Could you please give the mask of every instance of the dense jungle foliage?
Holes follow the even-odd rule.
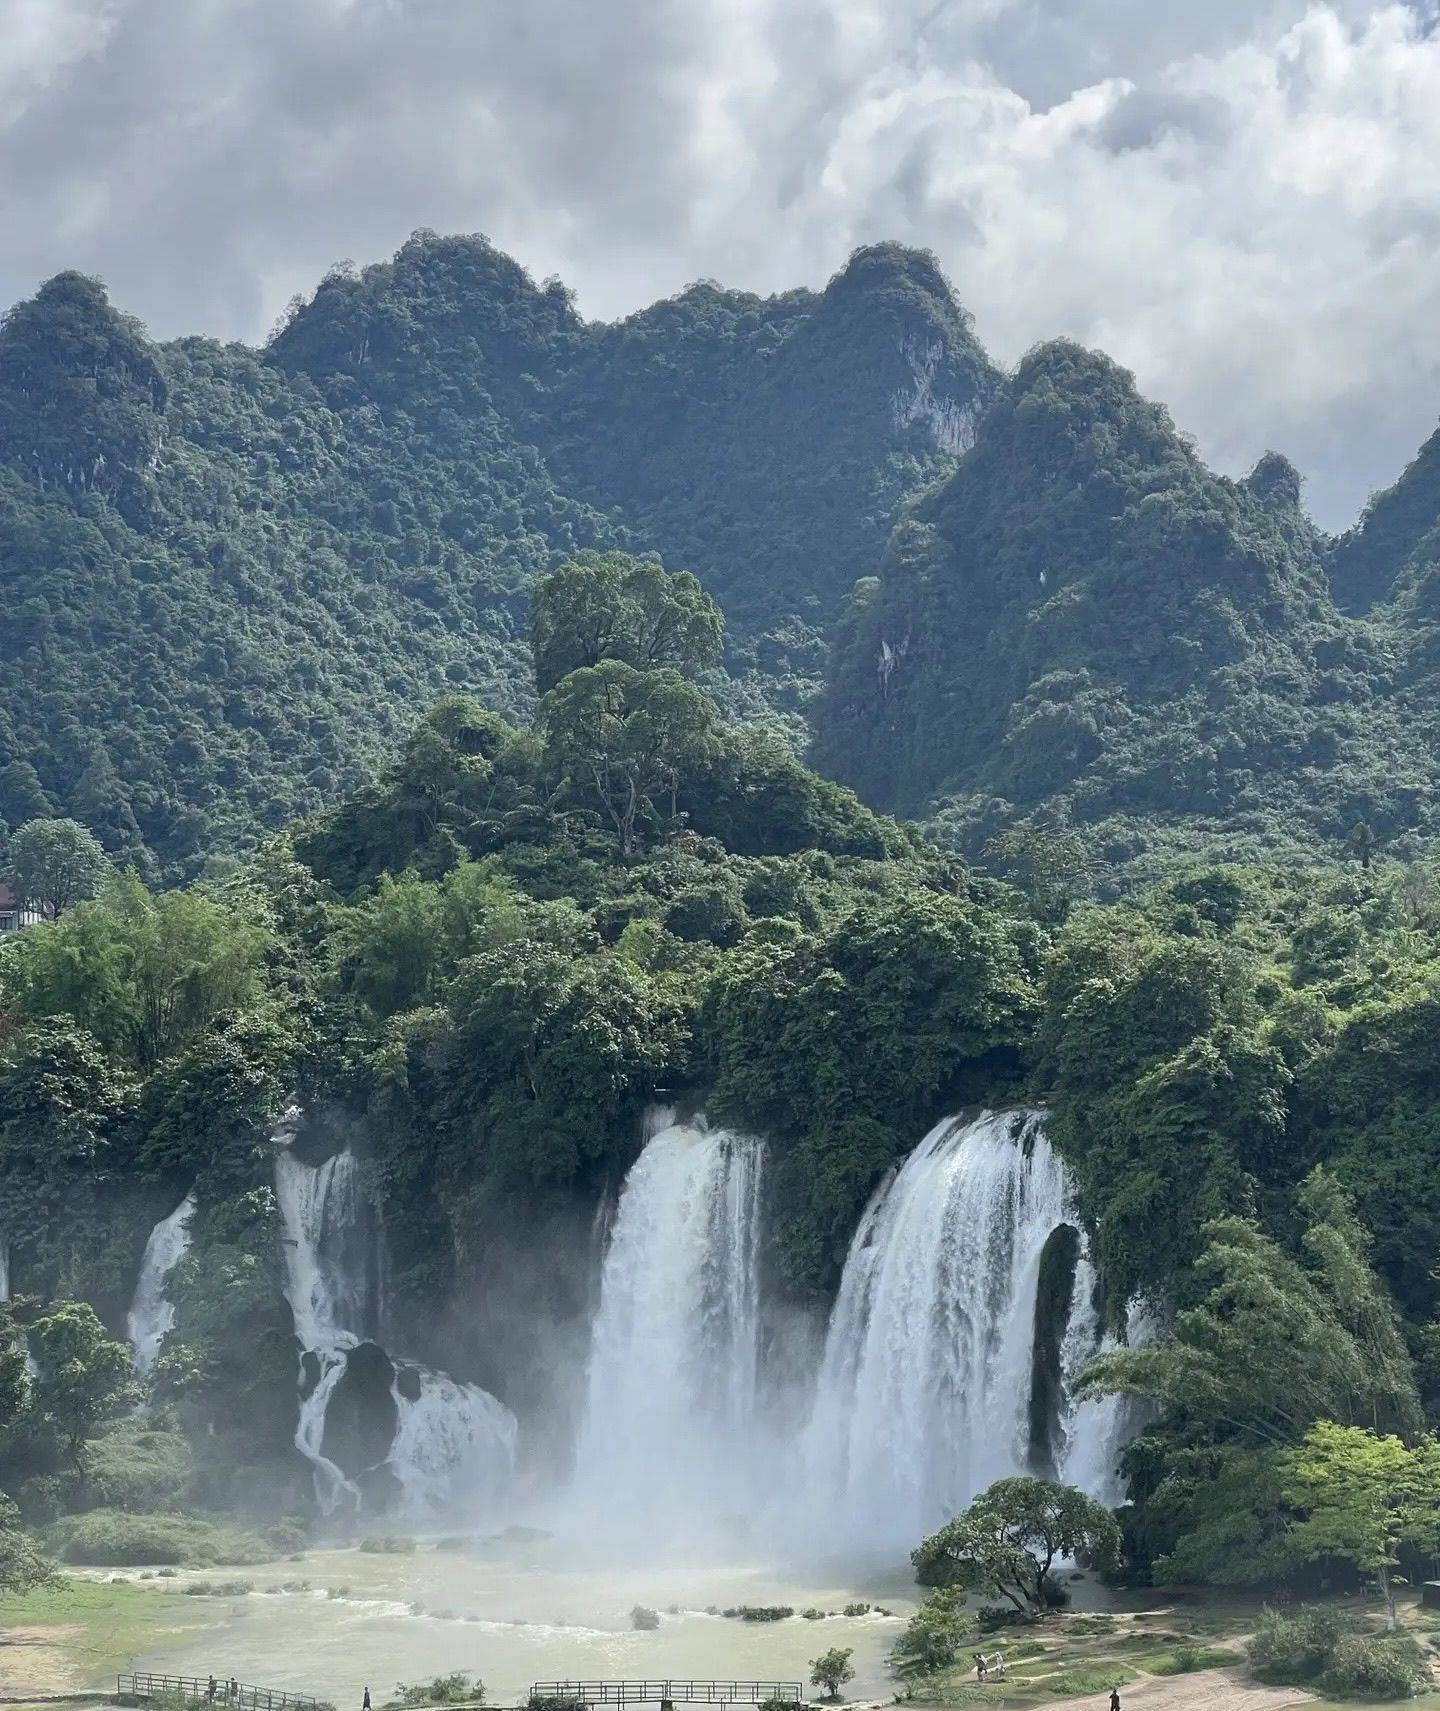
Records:
[[[542,1228],[549,1211],[612,1189],[637,1153],[647,1103],[686,1100],[769,1138],[774,1166],[766,1260],[776,1286],[798,1302],[825,1302],[867,1195],[937,1117],[970,1104],[1041,1103],[1075,1179],[1114,1315],[1135,1298],[1173,1315],[1173,1338],[1103,1358],[1090,1382],[1152,1397],[1152,1424],[1131,1449],[1126,1572],[1266,1584],[1303,1572],[1290,1540],[1285,1469],[1317,1420],[1420,1440],[1440,1419],[1440,1302],[1433,1235],[1440,1222],[1440,878],[1378,854],[1343,869],[1200,866],[1125,902],[1089,902],[1041,861],[1013,884],[986,877],[803,767],[773,732],[729,724],[694,678],[714,652],[714,607],[692,581],[613,557],[563,568],[544,587],[535,654],[546,690],[527,729],[460,695],[443,699],[415,728],[395,764],[339,808],[277,837],[244,872],[157,893],[129,873],[0,948],[0,1150],[13,1301],[2,1328],[10,1396],[0,1478],[30,1518],[117,1506],[162,1510],[179,1500],[303,1502],[292,1449],[295,1346],[280,1288],[267,1133],[292,1094],[312,1115],[299,1145],[358,1144],[385,1221],[396,1301],[418,1353],[464,1368],[435,1308],[481,1267],[498,1226]],[[133,1382],[115,1342],[149,1225],[194,1188],[195,1242],[172,1283],[177,1319],[150,1377],[147,1433],[170,1434],[182,1458],[134,1445]],[[65,1395],[51,1383],[45,1347],[76,1348]],[[41,1352],[37,1376],[24,1378],[24,1345]],[[672,638],[649,663],[643,637]]]
[[[44,812],[82,820],[125,862],[164,880],[221,867],[263,830],[341,799],[395,751],[416,710],[450,690],[467,690],[513,720],[533,707],[525,629],[534,579],[584,548],[639,547],[703,578],[731,607],[727,670],[714,681],[733,714],[797,718],[824,662],[823,633],[848,588],[877,558],[901,502],[951,464],[995,378],[932,260],[890,245],[860,252],[827,289],[764,300],[703,283],[616,326],[583,322],[558,283],[541,287],[483,240],[419,234],[384,266],[334,271],[260,352],[194,337],[157,345],[88,278],[58,275],[0,323],[0,818],[13,828]]]
[[[858,583],[839,626],[826,696],[816,713],[818,762],[881,808],[934,813],[937,835],[972,854],[1017,825],[1065,834],[1105,888],[1155,880],[1176,857],[1333,860],[1357,827],[1406,855],[1434,846],[1433,667],[1424,567],[1433,564],[1440,495],[1432,446],[1349,538],[1330,547],[1300,509],[1300,478],[1284,459],[1269,453],[1243,482],[1210,473],[1161,408],[1139,397],[1131,376],[1104,357],[1060,341],[1029,353],[980,422],[975,450],[897,526],[879,574]],[[1362,619],[1342,614],[1330,592],[1327,557],[1346,596],[1385,560],[1394,598]]]
[[[521,723],[534,711],[524,636],[535,579],[582,550],[641,550],[694,575],[726,606],[730,631],[706,683],[730,719],[766,721],[877,807],[931,819],[937,839],[973,857],[1017,827],[1065,837],[1102,892],[1156,880],[1176,853],[1230,860],[1332,860],[1356,827],[1408,857],[1434,844],[1440,459],[1434,439],[1345,539],[1325,541],[1303,515],[1298,473],[1272,453],[1241,483],[1216,476],[1115,364],[1062,342],[1037,349],[1006,379],[990,364],[932,258],[888,244],[860,250],[825,290],[761,299],[703,282],[618,324],[584,322],[559,282],[538,284],[484,240],[419,233],[388,264],[334,270],[259,351],[192,338],[156,345],[87,278],[58,275],[0,323],[0,559],[8,618],[0,638],[0,822],[71,816],[151,880],[225,871],[269,829],[338,801],[393,755],[416,708],[456,690]]]
[[[1440,1417],[1440,999],[1440,869],[1434,867],[1440,463],[1434,440],[1344,540],[1324,541],[1304,517],[1295,470],[1271,454],[1241,483],[1216,476],[1113,363],[1060,343],[997,375],[930,259],[889,245],[860,252],[825,291],[761,300],[704,283],[616,326],[597,326],[482,241],[419,235],[385,266],[334,272],[259,352],[192,339],[159,346],[78,275],[54,279],[0,325],[0,806],[3,882],[49,918],[0,942],[0,1241],[11,1300],[0,1306],[0,1486],[68,1549],[114,1533],[113,1512],[305,1507],[308,1479],[292,1447],[297,1347],[283,1297],[268,1133],[292,1097],[306,1110],[302,1149],[354,1142],[383,1221],[407,1349],[493,1386],[484,1339],[442,1310],[539,1232],[587,1221],[636,1156],[650,1103],[696,1104],[770,1143],[766,1270],[798,1307],[824,1306],[868,1194],[939,1116],[973,1105],[1041,1104],[1072,1174],[1116,1329],[1134,1301],[1162,1327],[1157,1344],[1107,1355],[1087,1382],[1147,1399],[1149,1424],[1128,1453],[1125,1574],[1301,1585],[1321,1552],[1296,1469],[1322,1456],[1429,1458]],[[146,1233],[192,1189],[194,1242],[169,1284],[177,1320],[142,1385],[119,1338]],[[559,1317],[567,1280],[530,1278]]]

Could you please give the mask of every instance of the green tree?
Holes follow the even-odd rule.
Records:
[[[904,1677],[930,1674],[949,1667],[954,1662],[967,1627],[967,1621],[960,1602],[960,1588],[940,1588],[933,1591],[911,1618],[892,1649],[891,1658],[898,1673]]]
[[[59,1578],[53,1565],[41,1555],[21,1526],[15,1505],[5,1493],[0,1493],[0,1594],[20,1594],[37,1588],[59,1585]]]
[[[1084,1559],[1105,1572],[1118,1566],[1121,1532],[1111,1512],[1076,1488],[1028,1477],[1012,1477],[995,1482],[961,1514],[923,1541],[911,1554],[921,1584],[959,1586],[999,1594],[1022,1615],[1033,1618],[1045,1611],[1049,1572],[1057,1557]]]
[[[834,1647],[824,1652],[818,1657],[810,1661],[810,1683],[825,1688],[828,1699],[839,1700],[842,1686],[854,1678],[856,1672],[850,1661],[853,1655],[853,1648]]]
[[[84,1483],[86,1467],[86,1443],[104,1423],[124,1413],[138,1398],[128,1345],[108,1337],[94,1309],[86,1302],[63,1302],[35,1320],[29,1329],[29,1346],[36,1363],[35,1400],[41,1416],[57,1436],[79,1482]]]
[[[1040,918],[1048,922],[1062,922],[1087,879],[1088,862],[1084,843],[1075,833],[1024,825],[995,835],[985,845],[980,855],[988,867],[1011,882],[1030,900]]]
[[[546,696],[539,710],[546,757],[552,775],[601,809],[614,828],[625,856],[636,852],[643,819],[657,813],[676,819],[681,779],[719,753],[722,745],[718,712],[710,698],[672,669],[642,671],[619,660],[607,659],[594,666],[573,670]]]
[[[1283,1457],[1286,1498],[1304,1513],[1291,1529],[1289,1542],[1305,1558],[1335,1558],[1351,1563],[1360,1574],[1373,1578],[1386,1606],[1388,1631],[1397,1627],[1394,1580],[1405,1546],[1431,1559],[1440,1545],[1440,1444],[1428,1437],[1412,1448],[1396,1437],[1323,1419],[1311,1427],[1300,1446]]]
[[[586,551],[539,581],[534,594],[532,640],[537,688],[543,696],[572,671],[616,659],[643,671],[667,666],[690,673],[719,662],[725,623],[719,607],[692,574],[666,572],[658,560],[636,558],[624,553]]]
[[[196,889],[151,894],[133,875],[117,879],[102,898],[77,909],[64,920],[38,927],[21,935],[0,975],[0,984],[26,1016],[70,1015],[108,1048],[147,1068],[197,1037],[222,1013],[241,1010],[259,996],[266,955],[274,943],[256,896],[238,888],[221,897]]]
[[[1317,1419],[1338,1419],[1345,1424],[1383,1424],[1411,1436],[1419,1430],[1421,1415],[1411,1362],[1393,1304],[1368,1264],[1369,1239],[1332,1176],[1318,1167],[1299,1192],[1299,1209],[1308,1220],[1302,1240],[1303,1259],[1296,1259],[1251,1219],[1224,1217],[1207,1226],[1208,1244],[1195,1268],[1202,1298],[1177,1315],[1173,1336],[1152,1346],[1114,1350],[1095,1359],[1080,1377],[1082,1394],[1130,1393],[1159,1402],[1169,1413],[1218,1439],[1238,1437],[1277,1448],[1292,1446]]]
[[[53,814],[55,805],[44,789],[36,769],[30,762],[17,759],[0,768],[0,818],[16,828],[32,820],[48,818]]]
[[[49,919],[56,920],[75,903],[96,895],[111,866],[94,834],[73,819],[33,819],[11,834],[4,879],[23,902],[38,909]]]
[[[1369,824],[1361,820],[1352,828],[1345,841],[1347,850],[1359,859],[1362,867],[1366,869],[1370,867],[1378,841],[1376,834]]]

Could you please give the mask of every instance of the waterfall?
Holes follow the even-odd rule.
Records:
[[[284,1133],[276,1137],[275,1190],[285,1235],[286,1294],[302,1348],[300,1405],[294,1442],[313,1468],[317,1498],[324,1513],[363,1505],[363,1476],[383,1467],[399,1486],[402,1506],[416,1515],[457,1507],[490,1517],[507,1491],[513,1470],[517,1423],[510,1411],[484,1390],[414,1364],[391,1362],[390,1396],[395,1408],[396,1428],[383,1461],[352,1476],[325,1452],[327,1418],[334,1395],[348,1372],[351,1354],[377,1333],[381,1289],[380,1236],[368,1211],[356,1159],[347,1147],[314,1167],[296,1156]]]
[[[1118,1469],[1120,1454],[1153,1412],[1148,1405],[1133,1397],[1116,1394],[1094,1400],[1068,1401],[1074,1378],[1093,1355],[1121,1346],[1121,1340],[1103,1329],[1098,1308],[1098,1280],[1088,1261],[1082,1259],[1076,1278],[1076,1296],[1063,1354],[1067,1394],[1066,1413],[1061,1425],[1066,1441],[1060,1477],[1113,1508],[1125,1501],[1125,1483]],[[1161,1331],[1156,1317],[1133,1299],[1126,1310],[1124,1346],[1141,1347],[1153,1342]]]
[[[1075,1221],[1066,1174],[1045,1138],[1040,1115],[985,1112],[971,1122],[949,1119],[936,1126],[872,1199],[852,1243],[831,1321],[803,1451],[809,1513],[829,1516],[851,1547],[888,1555],[908,1550],[998,1477],[1028,1470],[1031,1459],[1029,1410],[1040,1260],[1055,1229]],[[1093,1304],[1093,1281],[1086,1266],[1074,1294]],[[1066,1338],[1073,1354],[1085,1332],[1082,1325]]]
[[[133,1349],[135,1367],[142,1373],[148,1373],[152,1368],[164,1337],[174,1324],[175,1310],[166,1293],[165,1286],[170,1273],[189,1248],[191,1239],[190,1224],[196,1205],[192,1190],[174,1211],[155,1225],[146,1243],[132,1303],[127,1315],[127,1335]]]
[[[514,1470],[517,1424],[511,1411],[479,1386],[461,1384],[446,1375],[420,1366],[397,1370],[391,1393],[397,1409],[397,1431],[385,1464],[400,1482],[405,1508],[413,1514],[440,1513],[451,1502],[458,1487],[478,1514],[493,1516],[506,1499]],[[412,1386],[419,1390],[412,1398],[407,1392]]]
[[[312,1167],[297,1157],[289,1145],[275,1150],[275,1192],[285,1234],[284,1257],[288,1283],[286,1293],[302,1353],[301,1382],[314,1378],[301,1401],[294,1442],[313,1467],[317,1499],[326,1515],[345,1504],[360,1507],[361,1490],[323,1451],[326,1415],[333,1395],[344,1374],[349,1353],[358,1343],[364,1330],[366,1245],[360,1235],[361,1202],[355,1158],[347,1149]]]
[[[656,1129],[624,1182],[603,1266],[576,1461],[574,1499],[582,1509],[614,1525],[642,1528],[664,1518],[727,1517],[749,1504],[762,1453],[756,1417],[759,1328],[757,1258],[762,1144],[695,1118]]]
[[[0,1236],[0,1303],[8,1302],[11,1298],[10,1267],[10,1240],[6,1237]]]
[[[356,1158],[347,1148],[313,1167],[305,1163],[287,1148],[275,1154],[275,1188],[286,1236],[285,1257],[289,1286],[286,1292],[293,1314],[296,1334],[306,1349],[319,1352],[348,1348],[371,1328],[371,1245]]]

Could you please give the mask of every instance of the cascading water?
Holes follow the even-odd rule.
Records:
[[[10,1269],[10,1243],[8,1238],[0,1237],[0,1303],[7,1302],[11,1299]]]
[[[587,1515],[639,1531],[669,1517],[684,1516],[689,1524],[728,1517],[749,1502],[759,1454],[756,1401],[759,1337],[757,1243],[763,1146],[753,1139],[696,1120],[663,1126],[653,1134],[624,1182],[602,1271],[572,1499]]]
[[[379,1305],[379,1238],[368,1216],[356,1159],[347,1148],[313,1167],[296,1156],[283,1133],[276,1138],[274,1186],[285,1234],[286,1293],[302,1349],[302,1397],[294,1442],[313,1467],[318,1501],[326,1513],[363,1501],[362,1486],[325,1453],[327,1414],[354,1352],[376,1331]],[[389,1392],[395,1408],[395,1431],[381,1463],[400,1487],[403,1507],[416,1515],[449,1506],[491,1517],[507,1492],[513,1470],[516,1424],[508,1409],[485,1391],[413,1363],[395,1363]]]
[[[302,1385],[307,1378],[306,1355],[314,1362],[313,1382],[301,1401],[294,1442],[313,1467],[317,1498],[327,1515],[347,1501],[358,1508],[361,1490],[323,1451],[326,1416],[333,1393],[344,1375],[348,1353],[357,1346],[365,1326],[364,1244],[358,1237],[360,1203],[355,1159],[348,1149],[310,1167],[286,1145],[275,1152],[275,1190],[285,1234],[284,1255],[288,1280],[287,1297],[302,1350]]]
[[[135,1367],[142,1373],[148,1373],[152,1368],[164,1337],[174,1324],[175,1308],[166,1293],[166,1283],[171,1272],[190,1247],[190,1224],[196,1205],[193,1191],[169,1215],[154,1226],[146,1244],[131,1306],[127,1315],[127,1335],[133,1349]]]
[[[452,1502],[458,1490],[464,1493],[464,1504],[482,1516],[494,1516],[506,1500],[514,1470],[517,1423],[510,1410],[479,1386],[460,1384],[448,1376],[422,1367],[398,1369],[391,1392],[397,1411],[397,1429],[386,1463],[401,1485],[404,1507],[414,1515],[440,1511]]]
[[[1103,1329],[1098,1308],[1098,1281],[1088,1261],[1082,1258],[1077,1271],[1075,1301],[1062,1355],[1066,1397],[1062,1429],[1066,1442],[1059,1473],[1064,1482],[1079,1487],[1112,1508],[1125,1501],[1125,1482],[1119,1471],[1120,1455],[1148,1417],[1148,1407],[1135,1398],[1116,1394],[1093,1400],[1072,1400],[1074,1381],[1085,1364],[1097,1354],[1122,1346],[1119,1339]],[[1124,1346],[1142,1347],[1155,1341],[1160,1327],[1152,1314],[1132,1300],[1126,1312]]]
[[[970,1123],[953,1118],[938,1124],[871,1201],[852,1244],[831,1321],[803,1454],[809,1512],[830,1515],[852,1549],[887,1555],[907,1550],[994,1480],[1030,1465],[1030,1403],[1038,1284],[1042,1254],[1057,1227],[1075,1222],[1067,1176],[1044,1136],[1040,1115],[986,1112]],[[1086,1266],[1074,1293],[1081,1313],[1093,1313],[1093,1280]]]

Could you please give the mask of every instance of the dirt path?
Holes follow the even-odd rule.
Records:
[[[1240,1666],[1215,1669],[1201,1670],[1174,1676],[1144,1676],[1121,1689],[1122,1711],[1280,1711],[1280,1707],[1301,1705],[1315,1697],[1293,1686],[1269,1686],[1253,1681]],[[1095,1696],[1102,1711],[1109,1696]]]
[[[75,1666],[71,1650],[81,1630],[75,1625],[56,1624],[39,1625],[6,1625],[0,1632],[0,1693],[7,1697],[66,1693],[86,1686],[83,1675]]]

